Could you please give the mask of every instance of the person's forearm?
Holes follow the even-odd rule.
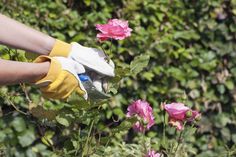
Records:
[[[11,85],[21,83],[33,83],[47,75],[50,66],[50,62],[36,63],[28,63],[13,61],[9,61],[0,59],[0,86],[3,85]]]
[[[52,49],[55,42],[54,38],[40,32],[20,23],[5,16],[1,14],[0,15],[0,44],[2,44],[10,46],[18,49],[22,49],[27,51],[45,55],[48,55]]]

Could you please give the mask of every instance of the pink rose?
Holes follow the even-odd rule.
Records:
[[[191,109],[187,107],[184,104],[180,103],[172,103],[170,104],[166,104],[164,107],[164,108],[168,113],[170,117],[171,118],[177,120],[184,120],[185,118],[186,112]]]
[[[147,154],[146,153],[145,157],[160,157],[160,153],[157,153],[153,150],[149,150]]]
[[[102,32],[97,34],[97,38],[101,40],[101,41],[106,40],[110,38],[117,40],[122,40],[126,38],[127,37],[131,36],[131,32],[132,30],[128,25],[128,21],[124,21],[117,19],[110,19],[107,24],[96,24],[96,29]]]
[[[131,117],[136,115],[137,116],[141,118],[141,121],[138,121],[134,124],[133,129],[137,131],[144,132],[146,130],[150,129],[150,127],[154,125],[155,122],[154,121],[153,111],[151,107],[148,102],[140,100],[137,100],[130,105],[127,110],[128,110],[127,114],[126,115],[127,117]],[[145,126],[142,124],[144,123],[148,124]]]
[[[167,112],[169,116],[169,124],[175,127],[176,127],[176,129],[180,131],[184,129],[183,123],[184,121],[188,121],[190,122],[194,120],[201,115],[200,114],[198,111],[193,110],[181,103],[170,103],[172,104],[168,104],[164,105],[164,108]]]

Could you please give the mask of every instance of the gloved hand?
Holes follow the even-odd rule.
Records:
[[[35,83],[35,85],[39,86],[44,96],[44,97],[48,98],[59,99],[65,99],[74,91],[75,91],[80,95],[82,95],[86,100],[87,98],[87,93],[79,79],[77,74],[80,74],[85,72],[85,71],[84,67],[80,64],[73,60],[62,57],[56,57],[42,56],[44,55],[37,57],[34,62],[38,63],[42,62],[49,61],[51,62],[49,70],[47,75],[43,78]]]
[[[77,43],[73,43],[69,44],[61,41],[57,39],[52,50],[49,55],[50,56],[61,56],[70,58],[83,65],[87,69],[88,69],[92,70],[98,73],[99,75],[104,76],[108,76],[113,77],[115,76],[114,71],[114,66],[107,63],[105,59],[106,56],[105,55],[103,51],[93,48],[91,48],[85,47]]]

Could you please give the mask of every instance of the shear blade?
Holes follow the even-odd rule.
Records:
[[[102,92],[96,89],[96,88],[90,80],[86,81],[82,82],[82,83],[88,94],[89,98],[94,100],[95,99],[107,99],[111,97],[109,95]]]

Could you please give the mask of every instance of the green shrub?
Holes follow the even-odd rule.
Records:
[[[155,112],[156,125],[145,135],[152,138],[150,145],[157,150],[165,150],[165,146],[160,144],[159,140],[161,136],[163,119],[160,115],[160,102],[180,101],[203,112],[203,118],[199,125],[198,134],[189,136],[186,140],[187,146],[187,156],[226,156],[235,155],[236,129],[236,90],[235,86],[236,80],[236,0],[139,0],[132,1],[128,0],[109,1],[105,0],[85,0],[81,1],[71,0],[45,0],[41,1],[35,0],[0,0],[0,12],[52,36],[68,42],[75,41],[87,46],[94,46],[98,45],[95,38],[97,33],[94,26],[97,23],[104,23],[110,18],[118,18],[129,20],[130,27],[133,28],[132,36],[124,41],[115,42],[110,55],[118,67],[129,67],[130,62],[134,59],[146,58],[144,65],[150,55],[149,65],[145,67],[143,71],[135,74],[135,68],[131,74],[120,81],[118,91],[109,102],[105,102],[99,110],[95,107],[86,105],[73,96],[68,103],[63,102],[44,100],[37,89],[28,85],[1,87],[0,126],[0,149],[10,156],[52,156],[52,154],[62,156],[74,156],[85,150],[90,154],[100,151],[112,154],[116,151],[124,151],[125,143],[121,148],[118,143],[124,141],[131,143],[138,143],[140,136],[131,131],[125,131],[112,136],[111,145],[106,148],[106,134],[101,137],[101,150],[95,148],[97,140],[91,139],[86,142],[90,134],[106,132],[111,133],[110,129],[107,125],[115,119],[122,120],[125,116],[127,105],[133,100],[140,98],[145,99],[151,103]],[[24,52],[20,51],[8,50],[4,47],[0,47],[0,54],[2,58],[15,60],[19,59],[26,61]],[[34,107],[34,104],[43,104],[44,108],[50,110],[45,113],[43,108],[38,107],[37,112],[29,111],[28,106]],[[50,121],[51,117],[52,113],[58,114],[56,120]],[[171,139],[174,133],[171,128],[167,136]],[[29,94],[30,102],[26,97],[25,92]],[[18,108],[22,113],[16,111],[14,107]],[[140,148],[136,145],[129,148]],[[93,129],[89,128],[94,123]],[[46,118],[34,118],[36,117],[48,117]],[[81,147],[81,143],[86,144]]]

